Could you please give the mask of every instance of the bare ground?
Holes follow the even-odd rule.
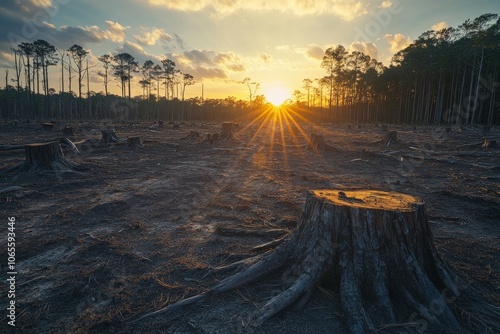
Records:
[[[169,316],[157,316],[135,324],[131,322],[142,315],[189,296],[205,291],[226,276],[210,269],[254,255],[249,249],[290,232],[299,220],[307,190],[323,188],[366,188],[397,191],[421,197],[426,203],[438,250],[455,272],[492,304],[500,305],[500,149],[467,144],[480,143],[485,136],[500,139],[500,128],[493,128],[487,136],[480,128],[454,128],[389,126],[389,130],[397,130],[399,142],[388,147],[374,142],[384,138],[386,132],[374,125],[353,126],[276,123],[270,122],[245,124],[235,135],[235,139],[210,145],[201,142],[206,134],[220,131],[221,124],[184,123],[177,129],[152,127],[148,124],[113,124],[119,138],[140,135],[145,148],[129,148],[125,145],[80,146],[81,156],[67,153],[66,157],[87,169],[81,172],[24,174],[4,172],[9,168],[24,161],[23,150],[0,151],[0,208],[5,236],[7,217],[16,216],[17,307],[16,332],[23,333],[309,333],[344,332],[343,320],[333,286],[322,285],[304,310],[283,312],[258,328],[252,327],[251,317],[272,292],[283,288],[279,277],[268,277],[260,283],[212,299]],[[43,130],[41,125],[1,125],[0,144],[16,145],[51,140],[60,136]],[[305,150],[306,137],[312,132],[324,135],[327,143],[336,148],[334,152]],[[378,323],[381,333],[415,332],[409,312],[402,310],[398,320],[401,326],[389,329]],[[75,141],[100,137],[100,124],[85,123],[75,127]],[[1,285],[1,327],[6,328],[7,288]],[[7,257],[6,238],[2,237],[0,256],[2,263],[1,281],[7,281],[5,264]],[[203,138],[189,138],[191,131],[199,131]],[[71,124],[56,124],[57,130]]]

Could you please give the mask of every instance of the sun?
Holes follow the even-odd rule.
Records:
[[[264,94],[265,97],[267,101],[271,103],[275,106],[279,106],[288,99],[290,98],[290,94],[289,90],[281,86],[273,85],[265,89]]]

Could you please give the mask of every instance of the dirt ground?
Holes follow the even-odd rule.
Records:
[[[181,123],[179,130],[167,123],[161,128],[151,124],[114,123],[113,127],[119,138],[140,135],[144,148],[130,148],[125,145],[92,146],[87,142],[79,145],[81,156],[65,150],[66,158],[85,167],[79,172],[46,172],[31,174],[5,171],[24,161],[24,150],[0,151],[0,211],[2,220],[1,281],[6,283],[7,235],[7,217],[16,217],[16,328],[7,327],[7,285],[2,282],[0,304],[3,333],[280,333],[343,333],[345,327],[334,289],[326,285],[320,287],[304,310],[282,312],[257,329],[249,321],[260,305],[283,287],[279,277],[267,277],[259,283],[219,296],[171,315],[152,317],[138,323],[132,323],[137,317],[206,290],[228,275],[214,272],[210,269],[255,255],[250,248],[291,232],[299,219],[305,202],[306,191],[312,189],[367,189],[391,190],[417,196],[425,200],[438,251],[461,278],[492,304],[500,305],[500,148],[482,148],[480,144],[485,137],[500,139],[500,128],[494,127],[486,134],[482,128],[388,126],[389,130],[398,130],[398,142],[387,146],[375,142],[384,138],[386,132],[381,125],[344,125],[295,123],[291,118],[271,116],[265,120],[242,123],[234,139],[210,145],[202,142],[206,134],[220,131],[221,123]],[[56,124],[54,132],[43,131],[41,124],[0,125],[0,144],[16,145],[50,140],[62,137],[60,129],[73,124],[76,135],[72,140],[99,139],[103,123]],[[310,133],[322,134],[327,143],[337,148],[334,152],[307,150],[304,145]],[[409,333],[416,330],[404,310],[397,321],[402,325],[391,329],[380,326],[380,333]],[[190,137],[191,131],[200,132],[201,138]]]

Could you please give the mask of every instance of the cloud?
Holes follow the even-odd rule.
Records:
[[[52,0],[15,0],[13,4],[26,14],[34,13],[35,12],[39,10],[48,9],[46,10],[54,8],[54,6],[52,2]]]
[[[111,41],[120,43],[124,41],[125,39],[126,31],[127,27],[125,27],[118,23],[110,20],[106,20],[105,22],[108,29],[103,31],[102,30],[101,37],[102,39],[106,39]]]
[[[226,71],[239,72],[245,71],[247,67],[245,64],[237,54],[233,52],[217,52],[209,50],[200,50],[194,49],[192,50],[187,50],[180,53],[173,53],[167,56],[175,61],[179,66],[183,68],[191,74],[191,72],[200,73],[204,78],[211,73],[216,75],[216,78],[226,78]],[[222,71],[215,71],[215,69],[219,69]],[[220,72],[224,72],[224,75]]]
[[[349,50],[354,51],[362,52],[364,54],[369,56],[373,59],[377,59],[378,57],[378,49],[376,45],[374,43],[370,42],[354,42],[349,45]]]
[[[142,36],[138,35],[133,36],[137,42],[142,45],[149,46],[155,45],[158,42],[169,42],[173,40],[173,37],[167,33],[164,29],[158,28],[154,28],[150,31],[148,31],[144,32]]]
[[[386,0],[384,1],[380,4],[379,8],[386,9],[391,7],[394,3],[390,0]]]
[[[412,39],[409,37],[398,33],[393,35],[391,34],[387,34],[383,37],[389,44],[390,45],[389,49],[392,54],[394,54],[401,50],[405,48],[412,43]]]
[[[64,40],[72,44],[98,43],[107,40],[114,42],[120,43],[125,40],[125,32],[127,28],[114,21],[107,20],[105,22],[107,29],[103,30],[96,25],[83,27],[77,26],[68,26],[66,25],[59,28],[61,29],[51,28],[50,35],[51,35],[51,39]]]
[[[202,66],[194,68],[187,72],[192,75],[196,79],[194,80],[211,79],[226,79],[227,75],[224,70],[223,70],[219,68],[209,68]]]
[[[262,61],[266,62],[270,62],[271,60],[271,55],[267,54],[261,54],[260,57]]]
[[[310,58],[317,60],[322,60],[324,56],[325,52],[323,48],[315,44],[309,44],[306,50],[305,51],[305,55]]]
[[[431,26],[432,30],[436,31],[440,31],[446,28],[448,28],[448,24],[444,21],[440,21],[442,22],[439,22]]]
[[[150,5],[164,7],[171,10],[186,11],[199,11],[209,9],[217,15],[223,16],[231,14],[239,10],[256,11],[279,11],[293,14],[298,16],[322,14],[333,14],[345,20],[351,20],[367,13],[368,11],[366,2],[359,0],[318,0],[314,1],[308,0],[292,0],[270,1],[226,0],[147,0]]]

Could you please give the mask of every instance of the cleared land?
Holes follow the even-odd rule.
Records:
[[[388,130],[397,130],[397,142],[383,143],[387,132],[373,124],[357,126],[323,124],[319,125],[270,122],[241,125],[232,139],[209,145],[203,141],[209,133],[221,132],[221,123],[182,123],[177,130],[170,123],[161,128],[147,124],[113,124],[115,133],[125,144],[97,145],[101,137],[102,124],[56,124],[54,132],[43,130],[42,125],[1,125],[0,144],[18,145],[50,141],[62,137],[60,130],[71,125],[76,133],[72,141],[91,140],[78,146],[81,156],[65,150],[66,158],[85,168],[72,172],[44,172],[32,174],[4,171],[24,161],[24,150],[0,151],[0,209],[3,217],[16,216],[17,286],[17,331],[24,333],[148,332],[153,333],[230,333],[250,331],[260,333],[314,333],[340,331],[345,328],[334,287],[327,284],[320,287],[304,310],[282,312],[257,329],[248,324],[256,309],[269,297],[260,292],[274,285],[278,291],[283,286],[280,277],[270,277],[256,285],[225,294],[167,317],[157,316],[132,325],[132,320],[186,297],[205,291],[228,275],[212,273],[211,268],[226,265],[253,255],[251,248],[289,233],[295,226],[303,209],[307,189],[364,189],[391,190],[419,197],[425,201],[439,252],[457,273],[491,303],[500,306],[500,148],[481,148],[484,137],[500,141],[500,128],[493,128],[486,135],[481,128],[409,127],[388,125]],[[306,149],[309,133],[320,134],[334,150],[322,151]],[[139,135],[144,147],[128,147],[126,138]],[[387,328],[380,332],[414,331],[415,326]],[[401,311],[399,323],[408,323],[411,315]],[[5,261],[8,251],[3,243],[0,258]],[[6,300],[1,298],[0,309],[6,310]],[[7,323],[5,310],[2,315],[2,327]],[[6,281],[6,273],[2,271],[1,281]],[[191,130],[200,133],[201,137],[193,136]],[[6,284],[0,293],[6,296]]]

